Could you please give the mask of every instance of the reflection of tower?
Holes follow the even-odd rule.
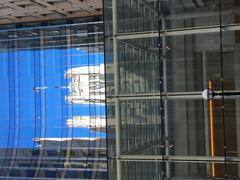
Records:
[[[104,105],[105,101],[105,81],[104,68],[104,64],[97,66],[85,66],[68,69],[65,73],[65,78],[71,79],[68,87],[70,92],[68,96],[65,97],[67,103],[76,104],[100,104]],[[106,125],[106,120],[105,116],[73,116],[72,119],[67,119],[66,124],[68,127],[81,128],[89,128],[93,131],[97,131],[104,132]]]
[[[89,128],[94,131],[101,131],[101,132],[105,131],[106,125],[106,121],[105,117],[101,117],[83,116],[74,116],[73,119],[68,119],[66,123],[68,127],[82,127]]]
[[[70,69],[65,72],[65,78],[71,79],[71,81],[69,84],[69,88],[70,92],[69,96],[66,96],[66,100],[68,103],[77,104],[93,104],[104,103],[105,101],[105,92],[104,71],[104,64],[102,64],[98,66],[84,66]]]
[[[123,71],[125,77],[120,79],[121,83],[121,89],[124,90],[128,91],[130,93],[134,93],[131,91],[140,92],[144,92],[145,90],[145,86],[147,87],[149,86],[149,82],[145,76],[144,78],[142,74],[138,74],[134,72],[127,71],[127,70],[124,72],[123,68],[122,70],[121,68],[120,71]],[[148,74],[149,76],[151,75],[149,74]],[[133,88],[134,87],[136,88]]]

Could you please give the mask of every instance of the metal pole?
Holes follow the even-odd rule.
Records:
[[[224,92],[224,75],[223,58],[223,35],[222,18],[222,0],[219,0],[219,15],[220,33],[220,54],[221,72],[221,87],[222,95]],[[222,103],[222,116],[223,134],[223,143],[224,157],[224,172],[225,176],[224,179],[228,180],[227,173],[227,152],[226,135],[226,130],[225,113],[225,102],[224,97],[223,95],[221,99]]]
[[[118,55],[118,41],[117,36],[118,32],[117,15],[117,0],[112,0],[112,15],[113,33],[113,50],[114,68],[114,82],[115,92],[115,96],[116,98],[119,94],[119,74]],[[121,126],[120,119],[120,105],[119,100],[117,97],[115,100],[115,114],[116,130],[115,135],[116,133],[116,157],[117,165],[116,163],[117,168],[117,172],[116,170],[117,176],[117,180],[121,180],[122,179],[121,164],[120,158],[121,152],[121,139],[120,130]]]
[[[238,91],[236,92],[225,92],[221,93],[223,92],[217,93],[218,92],[214,93],[214,96],[239,96],[240,94],[240,92]]]
[[[163,98],[164,88],[163,84],[164,78],[164,73],[162,73],[162,71],[164,68],[164,63],[161,64],[161,57],[163,57],[163,49],[164,47],[160,45],[161,39],[161,28],[162,28],[160,20],[162,20],[160,17],[160,0],[157,1],[158,17],[158,51],[160,67],[159,66],[160,82],[160,108],[161,114],[160,112],[161,136],[161,154],[163,158],[162,157],[161,168],[161,179],[164,180],[166,177],[166,169],[164,156],[166,152],[166,144],[165,139],[166,141],[165,130],[165,114],[164,110],[165,102]]]
[[[166,50],[167,46],[166,41],[166,37],[164,34],[162,37],[162,49],[163,65],[163,69],[162,67],[163,73],[163,90],[164,94],[167,94],[167,61],[166,54],[167,56]],[[167,137],[169,136],[168,127],[168,111],[167,102],[167,98],[164,98],[164,111],[165,129],[165,137]],[[169,178],[170,176],[170,166],[169,162],[166,162],[166,178]],[[169,153],[169,148],[170,144],[169,143],[169,139],[166,139],[165,146],[166,144],[166,154],[168,157]],[[162,31],[164,31],[166,27],[164,18],[162,18]]]
[[[15,166],[16,157],[17,155],[17,151],[19,142],[19,138],[20,128],[19,130],[20,124],[20,102],[20,95],[19,91],[20,87],[19,78],[19,56],[18,43],[18,39],[15,39],[14,42],[15,47],[14,48],[13,64],[13,71],[11,72],[13,75],[14,90],[13,88],[15,98],[14,103],[14,111],[15,113],[13,121],[14,121],[14,127],[9,127],[13,129],[14,129],[14,140],[13,138],[14,146],[13,151],[11,155],[12,159],[11,157],[10,167],[13,167]],[[7,175],[9,176],[11,174],[12,170],[11,168],[7,171]],[[18,36],[17,32],[14,32],[14,35],[18,37]]]

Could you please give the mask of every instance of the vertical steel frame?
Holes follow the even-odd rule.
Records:
[[[114,69],[114,81],[115,97],[118,97],[119,93],[119,72],[118,53],[118,41],[117,37],[118,33],[117,12],[117,0],[112,0],[112,14],[113,32],[113,51]],[[122,171],[120,158],[121,152],[121,134],[120,129],[121,131],[120,112],[120,103],[118,98],[116,98],[115,101],[115,112],[116,134],[116,158],[117,164],[116,162],[117,170],[117,180],[121,180],[122,178]]]

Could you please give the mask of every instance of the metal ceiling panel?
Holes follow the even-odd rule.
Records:
[[[102,0],[0,0],[0,24],[7,24],[23,22],[29,22],[49,20],[70,18],[79,17],[94,16],[102,14]]]

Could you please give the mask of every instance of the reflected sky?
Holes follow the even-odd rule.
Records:
[[[0,96],[1,102],[0,121],[0,136],[1,140],[0,145],[1,148],[10,147],[20,147],[25,148],[38,146],[33,140],[35,138],[64,138],[71,137],[75,138],[98,137],[105,138],[105,133],[101,132],[93,132],[88,128],[68,127],[66,123],[67,119],[71,119],[75,116],[105,116],[105,104],[70,104],[66,102],[65,98],[69,93],[69,89],[63,87],[67,87],[71,80],[64,77],[64,72],[71,68],[85,66],[98,66],[104,63],[104,53],[89,53],[86,51],[78,48],[47,49],[41,50],[37,49],[0,51],[0,85],[2,89]],[[47,89],[36,90],[36,87],[47,87]]]

